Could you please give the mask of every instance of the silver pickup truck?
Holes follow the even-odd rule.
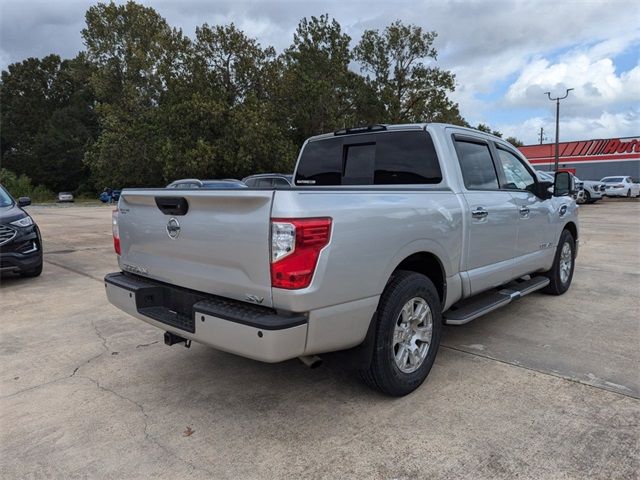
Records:
[[[526,159],[510,144],[494,136],[470,129],[440,124],[378,125],[337,131],[307,139],[299,155],[292,186],[225,190],[179,189],[124,189],[113,217],[114,244],[121,271],[104,277],[109,302],[130,314],[165,331],[166,344],[198,342],[225,351],[265,362],[278,362],[298,357],[309,364],[322,353],[353,348],[355,365],[369,385],[391,395],[405,395],[419,386],[429,373],[438,349],[443,324],[461,325],[538,289],[557,296],[568,290],[572,279],[579,235],[577,214],[569,173],[559,171],[553,183],[540,181]]]

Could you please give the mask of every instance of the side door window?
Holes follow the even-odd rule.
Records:
[[[525,190],[533,192],[536,183],[534,175],[516,155],[498,146],[497,147],[498,157],[504,179],[502,186],[503,189],[514,190]]]
[[[481,142],[478,143],[464,140],[456,140],[455,144],[462,172],[465,187],[469,190],[498,190],[499,186],[497,174],[488,144]]]

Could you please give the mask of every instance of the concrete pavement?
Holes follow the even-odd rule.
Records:
[[[38,279],[3,279],[0,289],[0,360],[0,477],[5,478],[445,478],[637,478],[640,473],[640,364],[638,307],[640,303],[640,202],[610,200],[581,208],[581,249],[572,289],[561,298],[534,294],[463,327],[446,327],[437,361],[425,385],[402,399],[389,399],[367,389],[343,363],[341,354],[327,355],[322,369],[308,370],[297,360],[274,365],[262,364],[194,344],[191,349],[165,346],[158,330],[115,309],[106,301],[102,276],[117,269],[111,243],[109,207],[31,207],[45,238],[45,271]]]

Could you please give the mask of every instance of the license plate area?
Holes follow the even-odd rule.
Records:
[[[180,329],[190,333],[195,333],[195,322],[193,310],[193,305],[205,297],[163,286],[150,286],[137,289],[135,293],[136,307],[139,313],[160,322]]]

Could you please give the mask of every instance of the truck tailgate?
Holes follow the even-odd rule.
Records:
[[[243,301],[251,301],[268,307],[272,306],[270,270],[270,215],[273,191],[269,190],[126,190],[120,195],[118,219],[121,248],[120,265],[122,269],[175,285]],[[183,210],[175,208],[182,204]]]

